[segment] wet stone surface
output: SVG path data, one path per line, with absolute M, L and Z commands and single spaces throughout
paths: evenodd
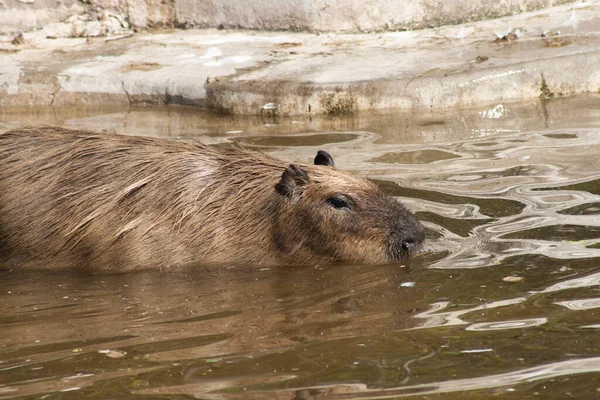
M 549 399 L 594 398 L 600 387 L 600 349 L 597 338 L 600 327 L 600 221 L 598 217 L 600 170 L 600 114 L 597 96 L 546 101 L 528 105 L 502 104 L 503 113 L 489 113 L 499 105 L 420 116 L 398 113 L 364 114 L 350 118 L 291 119 L 266 117 L 223 117 L 184 107 L 79 110 L 69 109 L 0 109 L 0 130 L 41 123 L 200 141 L 222 146 L 237 143 L 264 151 L 286 160 L 308 162 L 319 148 L 332 153 L 338 167 L 368 177 L 399 198 L 424 221 L 430 238 L 427 252 L 400 265 L 368 266 L 351 265 L 261 268 L 228 265 L 98 276 L 0 270 L 0 398 L 47 399 L 311 399 L 434 398 L 438 399 L 537 398 Z
M 211 29 L 201 30 L 157 30 L 133 32 L 125 21 L 114 15 L 106 15 L 101 24 L 75 20 L 54 32 L 55 28 L 24 32 L 21 37 L 0 34 L 0 106 L 54 106 L 160 104 L 194 105 L 239 115 L 351 115 L 361 111 L 375 111 L 394 108 L 418 111 L 473 106 L 510 99 L 524 101 L 539 98 L 549 99 L 584 93 L 599 93 L 600 86 L 600 0 L 587 0 L 529 12 L 515 14 L 500 18 L 412 31 L 405 30 L 358 34 L 245 31 Z M 487 116 L 493 118 L 504 113 L 501 107 L 487 109 Z M 432 15 L 439 15 L 453 7 L 446 3 L 441 8 L 436 5 Z M 469 19 L 482 17 L 469 3 Z M 327 7 L 327 13 L 339 16 L 334 7 Z M 484 8 L 498 12 L 499 4 Z M 408 8 L 418 10 L 418 1 Z M 253 29 L 261 29 L 263 18 Z M 433 118 L 423 124 L 436 123 L 437 119 Z M 543 3 L 536 0 L 536 9 Z M 288 13 L 284 23 L 289 26 Z

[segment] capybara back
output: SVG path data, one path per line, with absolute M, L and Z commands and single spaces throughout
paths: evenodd
M 48 127 L 16 129 L 0 135 L 0 266 L 9 268 L 88 269 L 99 271 L 119 271 L 200 263 L 226 263 L 272 265 L 299 264 L 321 264 L 343 261 L 359 263 L 384 263 L 398 261 L 410 256 L 424 239 L 424 230 L 419 221 L 396 200 L 384 194 L 371 182 L 336 169 L 330 155 L 322 151 L 317 154 L 314 165 L 290 165 L 258 152 L 149 138 Z

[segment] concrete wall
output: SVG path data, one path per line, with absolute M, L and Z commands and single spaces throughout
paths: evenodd
M 122 17 L 135 27 L 148 28 L 163 26 L 213 28 L 217 27 L 268 30 L 363 32 L 394 30 L 407 30 L 453 24 L 498 17 L 569 2 L 569 0 L 338 0 L 84 0 L 1 0 L 0 5 L 0 35 L 42 28 L 50 23 L 66 21 L 69 16 L 87 14 L 93 19 L 102 14 L 99 10 L 107 10 Z
M 176 24 L 189 27 L 217 27 L 268 30 L 324 31 L 347 32 L 365 32 L 395 30 L 408 30 L 454 24 L 477 20 L 488 19 L 551 6 L 568 2 L 564 0 L 426 0 L 254 0 L 250 1 L 230 0 L 175 0 Z
M 62 21 L 70 16 L 85 12 L 87 5 L 77 0 L 65 0 L 58 2 L 55 0 L 29 0 L 25 1 L 13 0 L 3 0 L 0 3 L 0 34 L 4 34 L 31 30 L 40 28 L 51 23 Z
M 176 25 L 175 12 L 175 0 L 35 0 L 0 0 L 0 34 L 12 34 L 41 29 L 57 23 L 70 23 L 75 20 L 74 16 L 79 16 L 78 20 L 95 21 L 105 25 L 106 15 L 113 15 L 135 27 L 148 28 L 163 26 L 172 26 Z

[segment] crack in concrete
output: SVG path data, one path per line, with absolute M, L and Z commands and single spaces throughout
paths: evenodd
M 541 90 L 540 98 L 545 99 L 549 99 L 553 98 L 555 94 L 551 91 L 548 85 L 543 73 L 540 73 L 541 77 L 540 92 Z
M 129 104 L 131 105 L 133 104 L 132 101 L 130 94 L 128 92 L 125 87 L 124 80 L 118 78 L 122 85 L 122 88 L 128 99 Z
M 56 82 L 57 88 L 52 94 L 52 97 L 50 103 L 49 102 L 49 107 L 53 107 L 53 104 L 55 100 L 57 95 L 62 89 L 62 87 L 58 81 Z

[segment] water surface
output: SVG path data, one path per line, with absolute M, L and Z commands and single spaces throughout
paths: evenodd
M 309 162 L 320 148 L 331 152 L 338 167 L 370 178 L 409 206 L 425 224 L 429 235 L 428 252 L 399 265 L 371 266 L 348 265 L 265 268 L 252 268 L 230 265 L 109 275 L 0 271 L 0 398 L 51 399 L 386 399 L 407 397 L 429 399 L 541 398 L 545 399 L 596 398 L 600 387 L 600 96 L 592 96 L 524 104 L 496 104 L 475 109 L 416 115 L 392 112 L 331 119 L 326 118 L 228 117 L 182 107 L 143 107 L 124 110 L 0 109 L 0 129 L 41 123 L 223 144 L 234 142 L 294 162 Z

